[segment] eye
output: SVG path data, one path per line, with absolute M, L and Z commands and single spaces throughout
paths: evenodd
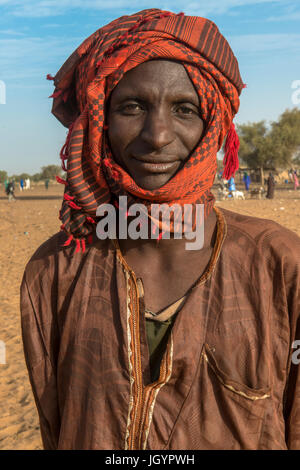
M 141 105 L 137 103 L 129 103 L 127 104 L 122 106 L 120 110 L 123 114 L 131 115 L 139 113 L 143 109 Z
M 191 107 L 184 105 L 179 105 L 176 109 L 179 114 L 186 116 L 198 115 L 199 117 L 199 112 L 194 109 L 191 108 Z

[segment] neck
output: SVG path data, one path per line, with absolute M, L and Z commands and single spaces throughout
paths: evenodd
M 150 253 L 160 255 L 175 256 L 183 253 L 187 251 L 203 251 L 213 248 L 215 237 L 217 218 L 214 210 L 212 210 L 205 219 L 203 229 L 204 241 L 203 237 L 198 234 L 201 239 L 200 247 L 196 235 L 194 239 L 190 239 L 187 235 L 183 234 L 182 238 L 174 238 L 174 234 L 171 234 L 169 239 L 162 238 L 158 240 L 152 238 L 133 240 L 129 238 L 125 240 L 119 240 L 120 249 L 124 253 L 129 250 L 133 249 L 139 252 L 141 256 Z M 151 224 L 149 219 L 148 233 L 150 233 Z

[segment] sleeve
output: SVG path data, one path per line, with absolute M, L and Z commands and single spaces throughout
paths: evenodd
M 284 412 L 286 427 L 286 441 L 288 449 L 293 450 L 300 450 L 300 238 L 293 236 L 290 244 L 290 250 L 286 257 L 286 261 L 284 269 L 284 275 L 285 289 L 290 322 L 290 347 L 288 369 L 284 401 Z
M 30 381 L 39 416 L 41 435 L 43 443 L 44 449 L 49 450 L 55 450 L 58 446 L 60 424 L 56 376 L 55 363 L 55 344 L 57 341 L 57 333 L 55 325 L 52 320 L 51 303 L 51 287 L 45 287 L 45 283 L 38 276 L 35 269 L 31 271 L 30 262 L 26 269 L 21 286 L 21 324 L 24 353 Z

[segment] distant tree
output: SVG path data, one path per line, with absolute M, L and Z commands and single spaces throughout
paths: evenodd
M 61 176 L 62 172 L 62 170 L 60 166 L 56 165 L 49 165 L 47 166 L 43 166 L 40 173 L 41 177 L 40 179 L 44 180 L 49 179 L 54 179 L 56 175 Z
M 0 183 L 4 183 L 5 180 L 7 180 L 8 176 L 6 171 L 2 170 L 0 170 Z
M 32 176 L 32 180 L 35 182 L 37 182 L 41 180 L 41 173 L 36 173 Z
M 274 121 L 268 128 L 265 121 L 238 125 L 237 130 L 240 141 L 239 158 L 250 168 L 260 168 L 261 174 L 261 182 L 263 183 L 264 179 L 263 168 L 287 168 L 292 167 L 295 162 L 299 160 L 300 146 L 300 110 L 296 108 L 291 110 L 287 110 L 279 117 L 278 121 Z
M 263 185 L 264 177 L 263 169 L 272 167 L 274 163 L 271 157 L 270 160 L 270 150 L 269 152 L 270 141 L 268 137 L 268 129 L 264 120 L 259 122 L 237 125 L 237 133 L 238 133 L 240 142 L 239 155 L 240 160 L 250 168 L 257 169 L 255 168 L 260 168 L 261 174 L 261 182 Z
M 295 166 L 300 167 L 300 148 L 299 151 L 296 152 L 294 156 L 292 161 Z
M 273 122 L 269 137 L 272 143 L 272 148 L 273 158 L 277 166 L 284 167 L 292 167 L 295 159 L 299 161 L 300 153 L 300 110 L 296 108 L 285 111 L 279 118 L 278 122 Z
M 258 122 L 250 123 L 247 124 L 237 125 L 237 132 L 239 136 L 240 143 L 239 154 L 239 158 L 250 168 L 255 168 L 267 165 L 266 144 L 267 137 L 268 131 L 265 121 Z
M 32 178 L 30 177 L 32 176 L 26 173 L 21 173 L 23 174 L 18 175 L 18 180 L 19 182 L 22 178 L 24 180 L 28 178 Z
M 218 158 L 217 159 L 217 172 L 219 172 L 219 171 L 223 170 L 223 160 L 222 160 Z

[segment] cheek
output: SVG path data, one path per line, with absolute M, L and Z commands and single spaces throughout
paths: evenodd
M 184 135 L 185 144 L 187 148 L 191 151 L 195 148 L 200 141 L 203 135 L 204 131 L 204 124 L 202 120 L 198 120 L 195 122 L 190 124 L 185 134 Z
M 125 147 L 126 149 L 128 135 L 121 125 L 119 125 L 116 119 L 112 118 L 108 120 L 108 138 L 111 150 L 117 163 L 121 163 L 122 157 L 122 151 Z
M 196 148 L 202 137 L 204 132 L 204 125 L 202 119 L 197 119 L 194 121 L 186 122 L 183 129 L 181 126 L 180 133 L 180 139 L 188 153 L 189 156 L 192 151 Z
M 110 116 L 108 120 L 108 137 L 113 153 L 117 152 L 122 155 L 122 153 L 128 146 L 136 136 L 138 133 L 138 131 L 131 121 L 124 119 L 117 116 Z

